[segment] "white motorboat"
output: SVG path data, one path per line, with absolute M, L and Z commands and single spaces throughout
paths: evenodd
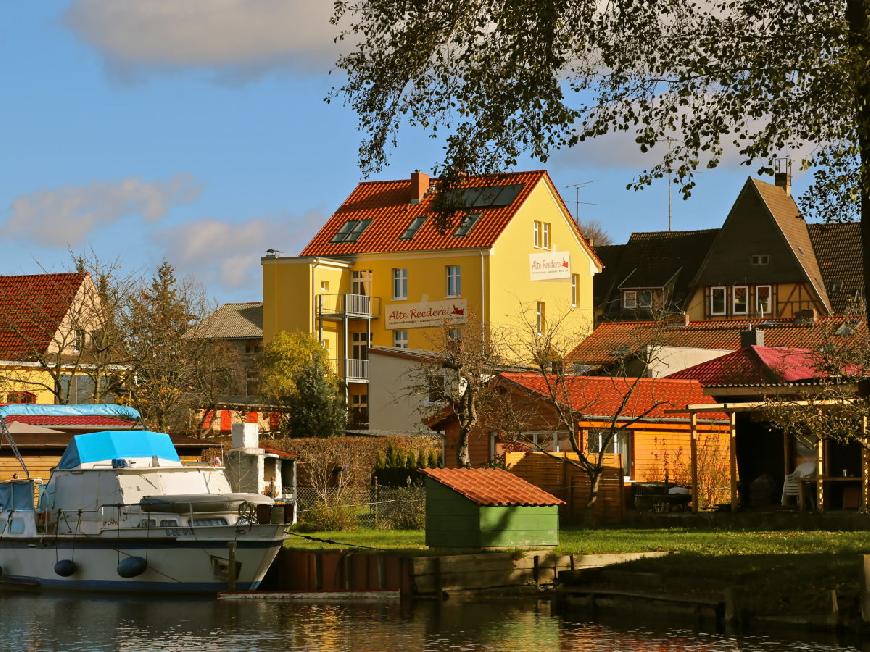
M 221 467 L 182 464 L 168 434 L 142 430 L 116 431 L 75 435 L 45 486 L 28 479 L 0 483 L 0 584 L 65 589 L 199 593 L 215 593 L 233 586 L 238 590 L 256 589 L 284 541 L 284 525 L 271 498 L 262 495 L 233 493 Z M 5 427 L 4 417 L 10 414 L 75 414 L 123 416 L 138 420 L 138 412 L 123 406 L 42 406 L 0 406 L 0 430 L 17 456 L 15 444 Z M 266 515 L 266 523 L 258 523 L 258 513 Z

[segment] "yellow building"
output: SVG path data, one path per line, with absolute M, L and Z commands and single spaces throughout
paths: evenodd
M 451 193 L 450 206 L 456 206 L 449 230 L 439 231 L 432 216 L 439 183 L 418 170 L 405 180 L 361 183 L 297 257 L 263 257 L 263 336 L 265 345 L 281 330 L 300 330 L 316 336 L 328 351 L 341 378 L 347 383 L 351 411 L 363 414 L 367 411 L 368 345 L 431 350 L 442 340 L 443 325 L 478 321 L 492 330 L 517 329 L 523 317 L 542 330 L 548 318 L 564 317 L 566 332 L 589 332 L 592 326 L 592 279 L 602 265 L 578 228 L 546 171 L 466 177 Z

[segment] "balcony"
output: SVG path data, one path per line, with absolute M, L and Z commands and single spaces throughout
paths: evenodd
M 345 381 L 350 382 L 368 382 L 368 360 L 366 359 L 347 358 L 345 361 Z
M 369 319 L 378 317 L 380 303 L 379 298 L 360 294 L 345 293 L 341 294 L 318 294 L 316 306 L 319 316 L 326 318 L 360 318 Z

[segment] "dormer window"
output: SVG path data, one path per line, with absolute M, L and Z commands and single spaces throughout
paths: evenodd
M 633 290 L 627 290 L 623 292 L 623 307 L 626 309 L 637 309 L 637 292 Z
M 454 232 L 454 236 L 461 237 L 467 235 L 479 219 L 481 215 L 477 214 L 467 214 L 462 220 Z
M 406 229 L 401 235 L 399 239 L 402 240 L 411 240 L 426 220 L 426 216 L 419 216 L 414 218 Z
M 361 235 L 370 224 L 372 219 L 363 219 L 361 220 L 349 220 L 343 225 L 332 239 L 332 242 L 338 243 L 343 242 L 356 242 Z
M 637 292 L 637 304 L 639 308 L 652 308 L 652 298 L 653 294 L 651 290 L 641 290 Z
M 755 254 L 751 256 L 751 264 L 754 266 L 764 266 L 769 265 L 770 259 L 770 254 Z

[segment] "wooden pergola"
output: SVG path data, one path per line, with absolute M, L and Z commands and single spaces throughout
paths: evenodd
M 737 484 L 736 433 L 736 413 L 741 412 L 753 412 L 768 408 L 768 403 L 760 401 L 710 404 L 691 404 L 682 409 L 667 411 L 674 413 L 689 413 L 691 426 L 690 451 L 691 456 L 692 496 L 693 511 L 698 512 L 698 456 L 697 451 L 699 434 L 697 425 L 699 413 L 723 412 L 728 415 L 730 425 L 729 448 L 730 470 L 730 488 L 731 510 L 736 512 L 738 505 Z M 824 487 L 826 482 L 853 481 L 857 479 L 829 475 L 826 451 L 826 439 L 819 439 L 817 446 L 817 463 L 816 486 L 817 510 L 821 512 L 825 509 Z M 861 491 L 861 511 L 867 511 L 870 504 L 870 452 L 867 441 L 868 431 L 868 419 L 864 416 L 863 423 L 864 442 L 862 446 L 861 473 L 860 481 Z M 816 401 L 800 400 L 789 403 L 796 407 L 816 407 L 823 409 L 827 406 L 850 404 L 858 399 L 844 399 L 842 400 L 820 400 Z M 784 453 L 787 469 L 789 460 L 788 437 L 784 443 Z

